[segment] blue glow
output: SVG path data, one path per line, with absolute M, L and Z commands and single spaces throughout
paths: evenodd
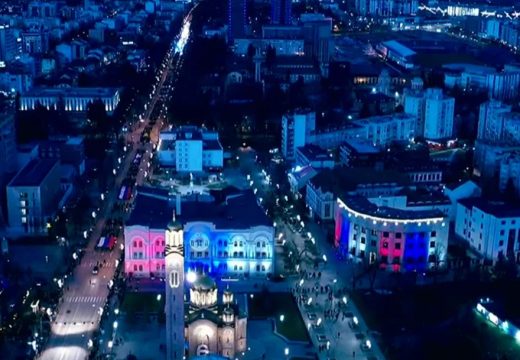
M 406 233 L 405 239 L 404 258 L 403 256 L 405 269 L 409 271 L 418 270 L 416 271 L 421 271 L 426 269 L 428 258 L 428 237 L 425 232 L 417 232 L 413 233 Z

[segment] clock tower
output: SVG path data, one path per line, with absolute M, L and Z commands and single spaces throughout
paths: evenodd
M 166 334 L 167 360 L 183 360 L 185 352 L 184 315 L 184 248 L 183 229 L 182 224 L 175 220 L 175 211 L 172 220 L 168 225 L 165 235 L 166 242 L 165 255 L 165 261 L 166 279 L 165 283 L 166 289 Z

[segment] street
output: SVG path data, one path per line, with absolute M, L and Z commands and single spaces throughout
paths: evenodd
M 175 73 L 182 64 L 182 53 L 176 53 L 169 51 L 166 60 L 166 65 L 162 67 L 158 82 L 148 104 L 140 122 L 126 135 L 127 143 L 126 155 L 121 162 L 121 168 L 116 174 L 114 185 L 106 195 L 99 214 L 91 214 L 97 220 L 90 234 L 88 243 L 80 262 L 75 268 L 71 277 L 65 282 L 63 295 L 57 308 L 57 313 L 51 325 L 51 335 L 46 347 L 40 354 L 39 358 L 43 360 L 80 360 L 88 357 L 89 349 L 92 345 L 92 334 L 98 328 L 109 293 L 109 286 L 113 284 L 115 272 L 120 260 L 123 249 L 123 240 L 121 235 L 112 251 L 101 252 L 95 249 L 96 245 L 103 233 L 106 221 L 111 218 L 114 204 L 117 202 L 121 184 L 127 177 L 127 173 L 133 162 L 138 149 L 143 148 L 141 142 L 141 135 L 150 122 L 161 93 L 162 88 L 169 76 Z M 148 175 L 150 157 L 152 153 L 154 144 L 157 144 L 159 132 L 163 122 L 160 118 L 155 124 L 151 133 L 151 142 L 144 145 L 145 154 L 140 160 L 136 184 L 142 185 Z M 99 266 L 98 274 L 93 274 L 93 266 Z M 189 25 L 190 12 L 185 18 L 184 23 Z M 184 27 L 179 32 L 179 40 L 183 31 Z

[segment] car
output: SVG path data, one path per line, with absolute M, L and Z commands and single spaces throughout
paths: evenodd
M 93 275 L 97 275 L 99 272 L 99 268 L 97 265 L 93 267 L 92 272 Z

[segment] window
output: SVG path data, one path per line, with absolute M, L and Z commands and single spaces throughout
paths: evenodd
M 431 233 L 431 237 L 436 237 L 436 231 L 432 231 Z
M 257 265 L 256 267 L 256 271 L 260 271 L 260 265 Z
M 504 230 L 500 230 L 500 234 L 502 237 L 505 233 L 505 231 Z
M 218 246 L 221 247 L 222 246 L 222 242 L 220 239 L 218 242 Z
M 395 238 L 397 239 L 401 239 L 402 237 L 402 233 L 401 232 L 397 232 L 396 234 L 395 232 Z
M 260 242 L 257 242 L 256 246 L 259 247 L 260 247 Z
M 430 244 L 430 248 L 435 248 L 435 241 L 431 241 Z
M 260 258 L 260 252 L 256 252 L 256 258 Z
M 389 232 L 383 232 L 383 237 L 388 238 L 389 234 Z
M 366 230 L 363 226 L 361 229 L 361 233 L 365 234 L 366 232 Z
M 383 255 L 382 257 L 381 255 L 381 262 L 385 264 L 388 263 L 388 257 L 387 255 Z
M 234 243 L 235 248 L 237 245 L 238 247 L 238 243 L 236 240 Z
M 239 257 L 243 257 L 244 256 L 244 252 L 240 251 L 239 253 Z
M 222 251 L 218 251 L 218 257 L 222 257 Z
M 200 258 L 202 257 L 202 252 L 198 251 L 200 252 L 197 252 L 197 257 Z
M 137 265 L 134 265 L 133 268 L 135 272 L 136 272 L 138 268 L 137 269 Z
M 262 247 L 266 247 L 266 243 L 264 242 L 262 242 Z
M 400 242 L 396 242 L 394 246 L 396 250 L 400 250 L 401 248 L 401 244 Z
M 504 242 L 505 241 L 501 240 L 499 242 L 499 246 L 503 246 Z
M 205 250 L 204 255 L 207 259 L 209 256 L 209 252 L 207 251 L 206 252 Z
M 139 271 L 143 271 L 143 266 L 141 265 L 139 265 Z
M 224 246 L 227 247 L 227 241 L 224 241 Z
M 366 241 L 365 237 L 361 237 L 361 242 L 360 240 L 361 244 L 365 244 L 366 242 Z
M 237 251 L 233 252 L 233 257 L 236 258 L 237 256 L 237 252 L 235 252 Z
M 384 243 L 383 241 L 383 248 L 386 248 L 384 249 L 388 248 L 389 244 L 386 240 Z
M 370 245 L 374 247 L 377 246 L 377 242 L 375 240 L 371 240 Z

